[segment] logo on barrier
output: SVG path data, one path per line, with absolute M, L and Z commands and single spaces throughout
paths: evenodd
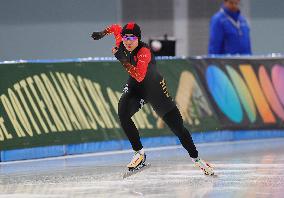
M 230 65 L 226 65 L 222 67 L 212 64 L 206 68 L 206 82 L 209 90 L 217 105 L 227 118 L 236 123 L 241 123 L 244 118 L 244 114 L 246 114 L 250 122 L 254 123 L 259 115 L 263 123 L 270 124 L 275 124 L 278 118 L 284 121 L 284 78 L 283 80 L 284 72 L 284 66 L 277 64 L 269 68 L 262 65 L 253 68 L 253 66 L 249 64 L 241 64 L 237 67 L 233 67 Z

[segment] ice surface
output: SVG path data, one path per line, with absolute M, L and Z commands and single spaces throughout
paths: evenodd
M 121 179 L 126 165 L 132 157 L 132 152 L 127 151 L 117 152 L 110 152 L 95 154 L 80 155 L 47 159 L 0 163 L 0 198 L 4 197 L 19 198 L 39 198 L 56 197 L 63 198 L 80 197 L 84 198 L 93 197 L 109 197 L 113 198 L 136 197 L 253 197 L 283 197 L 284 191 L 284 138 L 282 139 L 268 139 L 248 141 L 215 143 L 205 144 L 198 144 L 197 147 L 202 158 L 214 165 L 216 177 L 206 176 L 198 169 L 194 167 L 190 159 L 183 148 L 179 146 L 149 149 L 146 149 L 147 157 L 147 161 L 151 163 L 151 167 L 126 179 Z

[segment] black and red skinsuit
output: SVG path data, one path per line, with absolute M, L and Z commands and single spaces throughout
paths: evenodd
M 127 60 L 125 64 L 127 64 L 126 70 L 129 74 L 128 80 L 123 90 L 123 93 L 119 101 L 118 108 L 118 113 L 121 125 L 132 146 L 133 150 L 137 151 L 143 148 L 140 139 L 139 133 L 134 123 L 131 118 L 144 104 L 148 103 L 152 106 L 156 113 L 160 116 L 179 139 L 184 148 L 188 151 L 189 155 L 193 158 L 198 158 L 198 153 L 188 130 L 184 127 L 182 117 L 175 103 L 169 94 L 163 76 L 158 72 L 154 56 L 147 44 L 139 40 L 138 46 L 131 52 L 127 51 L 123 44 L 121 34 L 121 26 L 114 24 L 106 28 L 107 34 L 114 34 L 117 48 L 125 53 Z

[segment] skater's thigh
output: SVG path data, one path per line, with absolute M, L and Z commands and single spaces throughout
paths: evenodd
M 128 93 L 123 93 L 121 97 L 118 104 L 118 114 L 121 116 L 130 116 L 130 117 L 135 114 L 135 113 L 139 111 L 141 104 L 140 105 L 141 100 L 142 99 L 138 97 L 134 94 Z

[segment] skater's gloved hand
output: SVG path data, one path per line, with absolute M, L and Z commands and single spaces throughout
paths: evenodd
M 93 32 L 91 36 L 94 40 L 99 40 L 105 36 L 106 35 L 106 31 L 104 30 L 105 31 L 97 32 Z
M 114 54 L 118 51 L 118 47 L 113 47 L 112 50 L 112 54 Z
M 118 48 L 117 47 L 113 48 L 113 51 L 114 55 L 117 59 L 118 60 L 123 64 L 127 62 L 127 57 L 123 49 L 122 48 Z

